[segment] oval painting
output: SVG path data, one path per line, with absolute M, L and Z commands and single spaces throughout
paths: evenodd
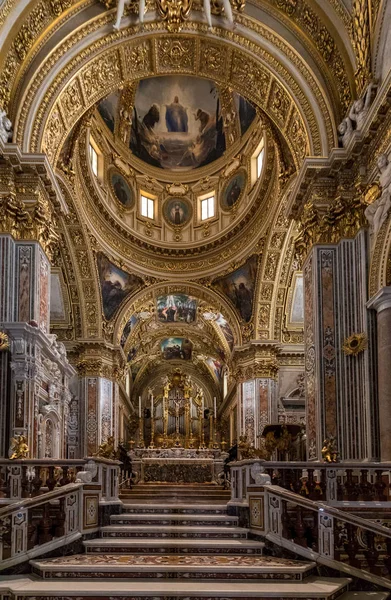
M 177 198 L 171 198 L 165 202 L 163 209 L 163 213 L 166 220 L 170 225 L 177 226 L 183 226 L 190 220 L 191 216 L 191 207 L 189 203 L 183 199 Z
M 133 201 L 134 197 L 133 192 L 127 181 L 125 179 L 118 171 L 113 171 L 110 176 L 110 181 L 113 193 L 118 201 L 122 204 L 122 206 L 128 209 L 133 206 Z
M 221 201 L 221 205 L 223 209 L 230 209 L 236 204 L 243 194 L 246 184 L 246 174 L 243 170 L 234 175 L 228 182 L 225 187 L 222 194 Z

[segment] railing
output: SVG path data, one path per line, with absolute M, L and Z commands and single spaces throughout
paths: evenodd
M 351 475 L 351 465 L 316 465 L 307 470 L 309 463 L 295 463 L 289 474 L 285 465 L 257 460 L 245 460 L 231 464 L 231 506 L 241 507 L 240 519 L 244 519 L 251 532 L 259 535 L 297 554 L 360 578 L 366 579 L 391 589 L 391 530 L 377 522 L 357 516 L 346 510 L 345 506 L 348 502 L 368 506 L 368 488 L 366 483 L 369 479 L 366 475 L 356 484 L 354 478 L 363 471 L 370 471 L 373 466 L 363 469 L 355 465 Z M 309 496 L 333 494 L 336 487 L 327 488 L 327 477 L 333 468 L 342 472 L 340 483 L 345 488 L 344 495 L 350 489 L 350 499 L 358 489 L 358 496 L 357 500 L 339 501 L 344 509 L 326 504 L 327 498 L 316 501 Z M 376 465 L 375 471 L 381 471 L 372 483 L 379 499 L 371 502 L 372 509 L 383 508 L 388 500 L 388 488 L 385 480 L 389 475 L 389 464 L 383 469 Z M 285 489 L 272 483 L 271 476 L 276 480 L 276 469 L 286 485 L 294 489 Z M 311 469 L 319 472 L 319 479 L 310 473 Z M 352 482 L 360 487 L 349 487 Z M 366 498 L 361 502 L 358 498 Z
M 96 464 L 96 468 L 91 476 L 91 482 L 103 483 L 103 496 L 108 500 L 118 497 L 118 474 L 120 462 L 96 457 L 74 460 L 40 459 L 22 459 L 18 460 L 0 459 L 0 505 L 26 498 L 34 497 L 76 481 L 81 473 L 85 471 L 86 465 Z
M 333 507 L 301 497 L 280 487 L 271 485 L 265 487 L 265 510 L 266 538 L 273 542 L 298 554 L 339 570 L 376 583 L 391 589 L 391 532 L 387 527 Z
M 33 557 L 72 542 L 81 537 L 83 528 L 82 519 L 82 483 L 72 483 L 37 497 L 13 503 L 0 509 L 0 562 L 2 570 Z
M 86 534 L 96 534 L 100 527 L 113 511 L 118 509 L 112 506 L 121 504 L 118 496 L 119 490 L 119 461 L 100 458 L 92 458 L 79 461 L 24 460 L 13 461 L 2 459 L 0 463 L 5 476 L 2 489 L 4 506 L 0 508 L 0 571 L 72 542 Z M 70 477 L 76 477 L 76 482 L 69 482 Z
M 375 503 L 380 503 L 384 507 L 391 506 L 391 463 L 367 463 L 363 464 L 351 463 L 282 462 L 265 461 L 263 465 L 273 484 L 294 492 L 315 501 L 324 501 L 330 505 L 354 509 L 356 507 L 365 508 L 366 506 L 373 508 Z M 241 497 L 242 480 L 247 486 L 254 482 L 251 473 L 251 465 L 255 461 L 240 461 L 231 464 L 232 494 L 232 502 Z

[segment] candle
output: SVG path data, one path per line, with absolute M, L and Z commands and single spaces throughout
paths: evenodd
M 216 397 L 214 397 L 214 417 L 216 420 L 217 416 L 217 408 Z
M 139 417 L 141 420 L 141 396 L 139 396 Z
M 151 395 L 151 420 L 153 417 L 153 402 L 154 400 L 153 395 Z
M 201 402 L 201 421 L 204 417 L 204 398 L 202 395 Z

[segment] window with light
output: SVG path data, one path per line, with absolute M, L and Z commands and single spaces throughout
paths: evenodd
M 98 154 L 93 145 L 90 143 L 89 147 L 90 153 L 90 161 L 91 167 L 93 172 L 96 177 L 98 176 Z
M 154 199 L 148 197 L 143 195 L 141 195 L 141 214 L 142 216 L 150 219 L 154 219 Z
M 215 213 L 215 199 L 214 195 L 208 197 L 201 200 L 201 220 L 203 221 L 211 218 L 214 217 Z
M 256 157 L 256 161 L 257 177 L 258 179 L 260 176 L 262 171 L 264 156 L 264 147 L 262 147 L 262 148 Z

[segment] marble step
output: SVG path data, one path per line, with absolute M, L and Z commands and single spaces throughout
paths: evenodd
M 386 600 L 389 596 L 389 592 L 372 592 L 357 591 L 353 592 L 346 592 L 339 596 L 338 600 Z
M 220 554 L 262 554 L 265 545 L 261 542 L 245 539 L 182 539 L 167 537 L 168 538 L 143 539 L 121 538 L 101 538 L 82 541 L 88 554 L 96 553 L 103 554 L 113 553 L 154 554 L 169 554 L 178 553 L 211 555 Z
M 252 580 L 297 581 L 309 576 L 314 572 L 315 563 L 310 563 L 266 556 L 253 555 L 235 556 L 218 555 L 214 556 L 196 555 L 153 555 L 111 554 L 100 555 L 82 554 L 77 555 L 30 561 L 34 573 L 46 579 L 55 578 L 83 579 L 108 577 L 113 578 L 140 579 L 189 579 Z
M 111 515 L 111 523 L 114 525 L 123 525 L 135 523 L 138 525 L 146 525 L 154 523 L 157 525 L 175 525 L 220 526 L 224 526 L 237 525 L 238 518 L 234 516 L 230 516 L 222 514 L 208 514 L 204 515 L 194 514 L 177 514 L 173 513 L 159 514 L 153 514 L 145 515 L 136 513 L 132 514 L 123 513 L 120 515 Z
M 166 525 L 112 525 L 101 527 L 101 536 L 104 538 L 185 538 L 211 539 L 242 539 L 247 537 L 248 530 L 240 527 L 210 526 Z
M 14 595 L 20 600 L 24 600 L 33 597 L 40 600 L 51 598 L 58 600 L 68 600 L 74 596 L 81 600 L 108 600 L 119 597 L 135 600 L 146 597 L 150 600 L 178 600 L 219 599 L 230 600 L 234 599 L 249 600 L 253 598 L 271 598 L 282 600 L 302 598 L 308 600 L 334 600 L 346 590 L 350 580 L 346 578 L 322 578 L 314 576 L 308 577 L 302 581 L 289 582 L 257 581 L 247 582 L 239 581 L 235 582 L 219 581 L 196 581 L 192 582 L 177 580 L 170 581 L 115 580 L 69 580 L 39 579 L 25 576 L 0 579 L 0 592 L 4 595 Z
M 187 503 L 180 502 L 174 503 L 164 502 L 166 503 L 158 503 L 154 502 L 148 503 L 139 503 L 136 499 L 133 503 L 129 497 L 123 504 L 123 511 L 127 514 L 195 514 L 199 515 L 214 514 L 212 515 L 221 514 L 227 515 L 227 508 L 226 504 L 219 504 L 217 503 L 212 505 L 203 503 L 195 504 L 194 501 Z

